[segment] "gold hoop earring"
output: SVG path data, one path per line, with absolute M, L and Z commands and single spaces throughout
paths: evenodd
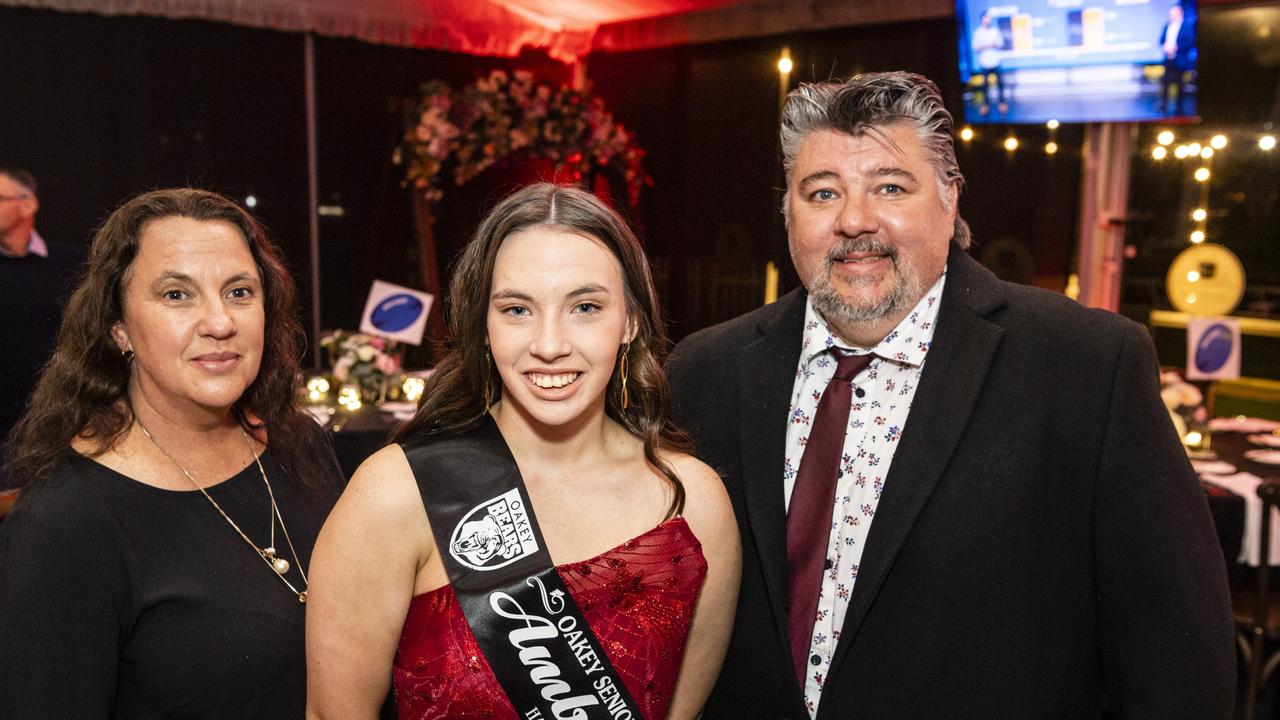
M 488 413 L 492 406 L 492 359 L 488 347 L 485 347 L 485 361 L 486 367 L 483 390 L 484 408 L 484 412 Z
M 627 387 L 628 375 L 628 367 L 629 343 L 624 343 L 620 361 L 620 374 L 621 396 L 620 400 L 621 410 L 627 410 L 629 402 Z

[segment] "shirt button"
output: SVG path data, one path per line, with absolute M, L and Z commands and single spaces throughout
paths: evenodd
M 810 658 L 810 663 L 814 666 L 818 666 L 821 662 L 821 657 L 817 654 L 813 654 Z
M 859 387 L 854 390 L 854 393 L 857 398 L 863 398 L 867 392 L 863 388 Z
M 829 570 L 833 567 L 833 563 L 831 559 L 827 558 L 828 559 L 824 559 L 824 569 Z

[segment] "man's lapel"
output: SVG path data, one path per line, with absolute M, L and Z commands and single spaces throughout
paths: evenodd
M 948 274 L 933 340 L 900 443 L 896 449 L 860 562 L 857 581 L 852 592 L 829 676 L 833 676 L 855 639 L 869 609 L 919 515 L 941 477 L 965 429 L 982 388 L 989 366 L 1002 339 L 1003 329 L 984 317 L 1004 305 L 1003 292 L 997 278 L 962 251 L 952 248 L 948 263 Z
M 761 560 L 768 597 L 783 647 L 788 647 L 785 608 L 788 584 L 786 560 L 786 523 L 782 481 L 785 461 L 785 433 L 795 375 L 799 360 L 806 296 L 802 291 L 794 291 L 779 300 L 779 311 L 759 326 L 760 338 L 745 347 L 737 359 L 738 411 L 742 480 L 748 522 Z

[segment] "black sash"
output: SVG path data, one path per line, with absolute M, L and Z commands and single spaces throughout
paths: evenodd
M 402 446 L 422 493 L 439 553 L 468 624 L 499 682 L 521 717 L 527 720 L 638 720 L 644 719 L 551 562 L 516 463 L 495 422 L 486 414 L 479 424 L 459 434 L 421 438 Z

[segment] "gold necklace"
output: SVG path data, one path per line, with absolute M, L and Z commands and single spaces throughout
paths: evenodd
M 271 516 L 270 521 L 270 544 L 265 548 L 258 547 L 199 483 L 193 477 L 184 466 L 177 462 L 157 441 L 144 425 L 135 419 L 143 433 L 167 459 L 181 471 L 246 543 L 255 551 L 291 591 L 297 595 L 299 603 L 305 603 L 309 584 L 300 560 L 297 567 L 303 581 L 304 589 L 300 591 L 287 579 L 286 574 L 290 568 L 288 560 L 278 556 L 275 546 L 275 526 L 277 519 L 293 556 L 297 561 L 299 556 L 294 547 L 285 524 L 274 497 L 273 491 L 258 455 L 246 432 L 241 428 L 242 434 L 259 470 L 270 499 Z

